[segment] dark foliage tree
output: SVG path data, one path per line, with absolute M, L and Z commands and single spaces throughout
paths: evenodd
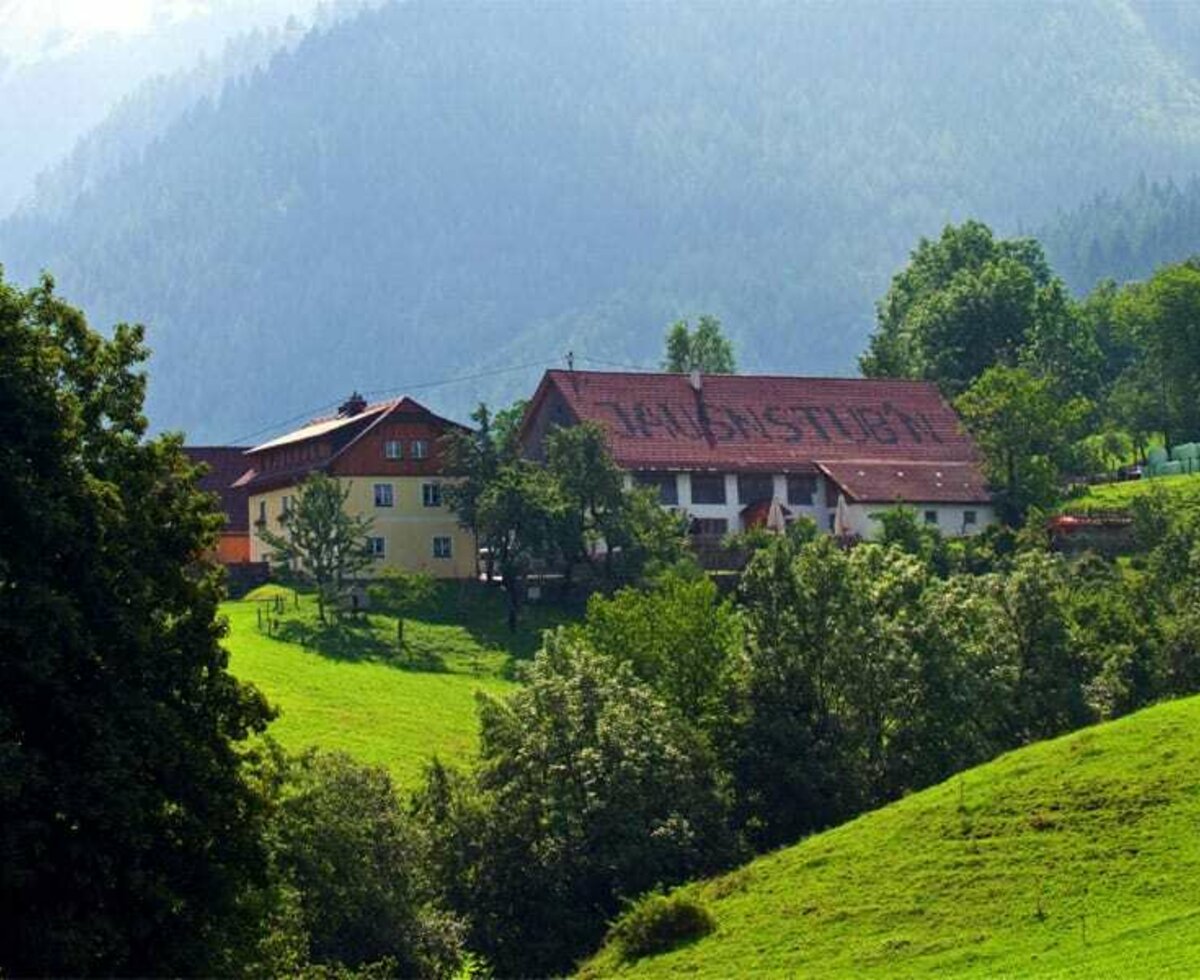
M 607 922 L 619 909 L 622 899 L 717 868 L 732 856 L 724 799 L 712 758 L 696 735 L 629 668 L 561 635 L 550 635 L 528 672 L 526 686 L 505 701 L 481 698 L 482 748 L 475 780 L 476 804 L 435 768 L 421 800 L 422 813 L 433 823 L 441 867 L 457 869 L 461 877 L 445 885 L 458 890 L 472 923 L 471 943 L 504 975 L 539 976 L 561 973 L 599 941 Z M 450 831 L 445 821 L 463 820 Z
M 57 298 L 49 277 L 26 293 L 0 281 L 0 613 L 0 915 L 4 922 L 0 971 L 10 975 L 213 974 L 232 969 L 244 925 L 238 904 L 247 884 L 263 872 L 259 798 L 242 779 L 237 743 L 264 727 L 270 713 L 260 694 L 230 676 L 216 613 L 221 593 L 219 572 L 206 558 L 221 522 L 175 436 L 146 440 L 142 404 L 146 378 L 135 369 L 146 356 L 141 327 L 118 326 L 109 340 L 90 330 L 81 313 Z
M 922 239 L 878 306 L 878 327 L 859 363 L 865 375 L 875 377 L 911 377 L 936 381 L 945 393 L 954 397 L 969 388 L 989 367 L 1023 365 L 1040 376 L 1052 378 L 1060 397 L 1099 395 L 1105 360 L 1089 319 L 1082 316 L 1060 280 L 1054 277 L 1039 244 L 1032 239 L 997 240 L 988 227 L 974 220 L 958 226 L 947 226 L 937 241 Z
M 475 504 L 475 515 L 479 543 L 499 571 L 507 599 L 508 624 L 511 631 L 516 629 L 526 579 L 535 562 L 557 560 L 566 506 L 557 482 L 545 469 L 527 461 L 515 461 L 500 468 L 479 495 Z
M 593 557 L 600 553 L 606 566 L 611 567 L 612 549 L 604 544 L 619 531 L 625 516 L 624 477 L 609 455 L 603 427 L 589 422 L 555 429 L 545 438 L 546 470 L 556 482 L 565 506 L 560 524 L 560 551 L 566 564 L 568 582 L 574 565 L 581 563 L 593 564 Z
M 609 599 L 597 594 L 588 602 L 585 632 L 590 647 L 617 660 L 630 663 L 639 678 L 651 685 L 681 716 L 702 731 L 712 733 L 727 725 L 737 669 L 740 628 L 731 599 L 721 599 L 715 584 L 703 574 L 683 575 L 673 570 L 654 580 L 646 589 L 624 588 Z
M 448 975 L 461 956 L 462 926 L 433 907 L 421 862 L 419 835 L 384 770 L 361 765 L 339 753 L 310 752 L 294 759 L 275 759 L 275 799 L 267 836 L 277 886 L 296 909 L 294 929 L 299 940 L 301 964 L 355 970 L 375 964 L 392 976 L 431 977 Z
M 1163 435 L 1168 445 L 1200 437 L 1200 258 L 1160 268 L 1148 281 L 1127 286 L 1116 302 L 1116 313 L 1143 352 L 1141 362 L 1128 372 L 1131 382 L 1137 385 L 1146 401 L 1155 406 L 1156 427 Z
M 1056 391 L 1053 379 L 1033 375 L 1026 368 L 995 366 L 984 372 L 954 403 L 983 453 L 985 473 L 994 492 L 1002 519 L 1018 526 L 1031 506 L 1047 507 L 1056 501 L 1059 491 L 1059 475 L 1072 461 L 1072 451 L 1091 406 L 1084 398 L 1063 399 Z
M 511 461 L 515 454 L 508 458 L 498 443 L 491 413 L 486 405 L 481 402 L 470 416 L 476 427 L 468 432 L 453 430 L 444 437 L 443 449 L 445 453 L 448 470 L 456 475 L 458 480 L 444 487 L 443 494 L 447 503 L 455 512 L 462 526 L 477 536 L 479 532 L 478 509 L 479 498 L 490 481 L 494 479 L 502 461 Z

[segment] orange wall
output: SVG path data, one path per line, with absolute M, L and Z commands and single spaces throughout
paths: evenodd
M 217 549 L 217 560 L 226 564 L 250 562 L 250 540 L 248 532 L 223 532 L 220 536 Z

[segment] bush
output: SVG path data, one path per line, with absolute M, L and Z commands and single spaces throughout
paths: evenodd
M 715 927 L 715 921 L 706 908 L 689 898 L 679 895 L 651 894 L 638 901 L 619 919 L 610 932 L 609 941 L 615 943 L 622 959 L 628 962 L 650 955 L 666 952 L 711 933 Z

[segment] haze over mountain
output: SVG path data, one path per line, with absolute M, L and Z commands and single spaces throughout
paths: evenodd
M 704 311 L 721 316 L 746 369 L 848 374 L 872 324 L 873 304 L 920 234 L 935 234 L 946 221 L 978 216 L 1004 233 L 1042 227 L 1106 190 L 1125 191 L 1143 176 L 1186 182 L 1200 167 L 1200 7 L 1106 0 L 1070 5 L 541 4 L 519 1 L 505 4 L 391 4 L 312 34 L 256 72 L 192 106 L 164 133 L 81 196 L 28 210 L 0 225 L 0 258 L 8 277 L 27 282 L 46 267 L 96 324 L 136 318 L 151 327 L 151 414 L 159 427 L 184 427 L 195 441 L 227 440 L 358 389 L 403 389 L 461 417 L 480 396 L 503 401 L 529 392 L 541 366 L 574 349 L 583 363 L 654 364 L 667 322 Z M 430 381 L 472 379 L 423 389 Z
M 102 120 L 144 81 L 155 79 L 158 87 L 175 83 L 177 73 L 188 73 L 199 60 L 210 79 L 218 72 L 244 66 L 253 41 L 267 52 L 285 42 L 289 17 L 293 31 L 313 22 L 315 14 L 328 19 L 338 7 L 315 11 L 318 0 L 0 0 L 0 103 L 7 111 L 0 113 L 0 215 L 5 215 L 30 195 L 36 175 L 62 158 L 79 138 Z M 204 93 L 192 86 L 192 99 Z

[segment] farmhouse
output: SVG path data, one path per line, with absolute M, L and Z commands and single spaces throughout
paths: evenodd
M 879 514 L 899 502 L 916 508 L 921 519 L 948 535 L 971 535 L 996 520 L 974 444 L 934 385 L 920 381 L 732 375 L 629 373 L 553 370 L 546 372 L 526 412 L 519 437 L 525 455 L 540 459 L 544 438 L 551 428 L 589 421 L 603 426 L 614 461 L 627 473 L 629 482 L 656 488 L 663 505 L 686 513 L 698 545 L 761 523 L 807 517 L 834 534 L 869 538 L 880 529 Z
M 215 556 L 217 560 L 226 565 L 244 564 L 250 560 L 250 541 L 246 490 L 232 486 L 246 469 L 245 447 L 209 446 L 205 447 L 186 447 L 185 452 L 193 464 L 205 464 L 207 471 L 198 482 L 200 490 L 216 494 L 225 520 L 219 539 Z
M 449 479 L 444 466 L 442 436 L 465 427 L 434 414 L 408 396 L 369 405 L 356 393 L 331 417 L 313 420 L 303 427 L 248 450 L 244 456 L 244 473 L 233 484 L 247 494 L 251 560 L 266 561 L 270 551 L 257 532 L 263 529 L 280 530 L 280 520 L 291 505 L 303 480 L 314 471 L 324 472 L 350 485 L 346 511 L 373 519 L 370 544 L 378 571 L 388 567 L 425 571 L 444 578 L 469 578 L 475 570 L 475 542 L 461 526 L 441 495 Z

